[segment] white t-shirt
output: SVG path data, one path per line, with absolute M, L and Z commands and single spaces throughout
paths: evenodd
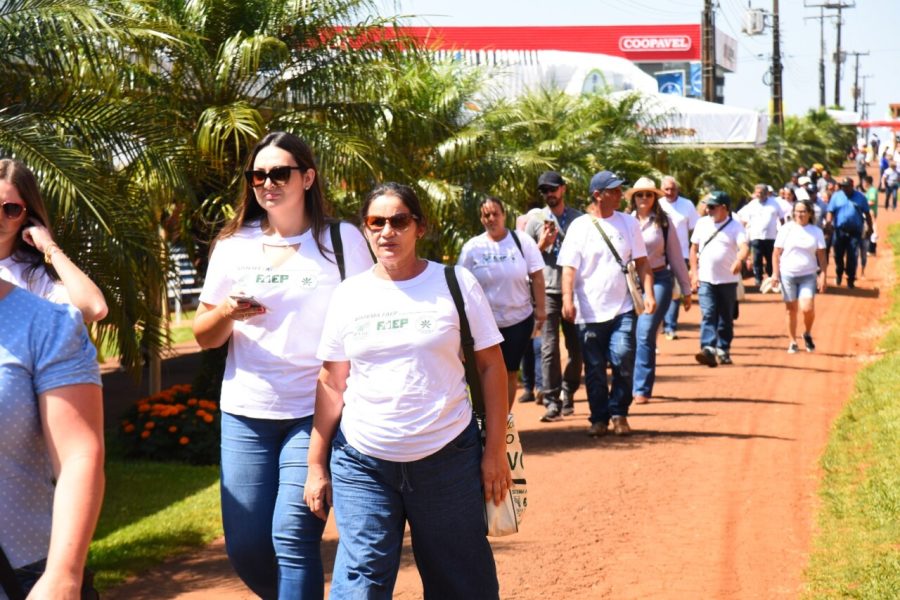
M 817 273 L 818 265 L 815 251 L 826 248 L 824 234 L 820 228 L 811 223 L 801 227 L 798 223 L 791 221 L 781 228 L 775 241 L 775 247 L 783 249 L 780 261 L 780 274 L 796 277 Z
M 31 263 L 17 261 L 11 256 L 0 260 L 0 278 L 26 290 L 36 295 L 58 304 L 72 304 L 67 291 L 61 282 L 55 281 L 50 277 L 43 265 L 39 265 L 36 269 L 28 273 Z
M 499 242 L 494 242 L 486 232 L 471 239 L 464 244 L 457 263 L 474 274 L 489 301 L 497 326 L 502 328 L 512 326 L 528 318 L 533 312 L 528 275 L 543 270 L 544 260 L 534 240 L 522 232 L 517 237 L 521 244 L 521 252 L 512 237 L 516 233 L 510 232 Z
M 695 228 L 696 224 L 700 217 L 695 205 L 688 199 L 679 195 L 675 202 L 670 202 L 666 197 L 660 197 L 659 202 L 663 209 L 672 219 L 675 225 L 683 255 L 686 259 L 689 255 L 689 246 L 690 232 Z M 680 222 L 677 217 L 681 218 Z
M 323 361 L 350 361 L 350 371 L 343 396 L 344 404 L 340 427 L 349 444 L 364 454 L 384 460 L 410 462 L 432 455 L 460 434 L 472 419 L 462 361 L 459 316 L 446 282 L 443 264 L 429 263 L 423 272 L 408 281 L 393 281 L 377 277 L 371 270 L 342 282 L 332 297 L 317 355 Z M 466 269 L 455 267 L 476 351 L 498 344 L 502 341 L 486 297 L 474 276 Z
M 229 294 L 239 291 L 255 297 L 268 309 L 264 314 L 234 323 L 227 359 L 221 397 L 222 410 L 231 414 L 263 419 L 287 419 L 306 417 L 314 412 L 316 384 L 321 364 L 315 356 L 325 315 L 332 293 L 340 281 L 339 269 L 331 253 L 323 258 L 310 231 L 286 240 L 263 235 L 258 223 L 216 243 L 199 301 L 216 306 Z M 365 241 L 359 231 L 349 224 L 342 224 L 340 229 L 347 276 L 362 272 L 373 264 Z M 264 254 L 264 240 L 272 245 L 299 244 L 299 251 L 278 267 L 271 267 L 269 258 Z M 323 246 L 331 250 L 330 232 L 325 230 Z
M 779 209 L 781 218 L 786 221 L 792 219 L 793 203 L 790 201 L 780 197 L 776 197 L 775 200 Z
M 575 268 L 574 301 L 576 308 L 576 323 L 603 323 L 634 308 L 627 286 L 625 275 L 596 226 L 592 215 L 583 215 L 572 222 L 560 251 L 557 264 Z M 635 258 L 646 257 L 647 254 L 639 223 L 633 216 L 616 211 L 609 219 L 596 219 L 606 233 L 624 264 Z
M 781 216 L 781 209 L 773 199 L 762 202 L 758 199 L 754 199 L 738 211 L 738 216 L 741 222 L 747 226 L 749 240 L 760 240 L 775 239 Z
M 713 284 L 736 283 L 740 278 L 740 274 L 733 274 L 730 269 L 737 258 L 740 245 L 747 243 L 747 235 L 741 223 L 734 218 L 726 225 L 710 240 L 716 230 L 723 226 L 725 222 L 716 223 L 711 216 L 705 216 L 698 221 L 691 238 L 691 243 L 698 245 L 698 276 L 700 281 Z

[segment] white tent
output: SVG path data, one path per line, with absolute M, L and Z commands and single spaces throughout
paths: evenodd
M 764 145 L 767 138 L 768 116 L 753 110 L 718 104 L 674 95 L 653 93 L 641 95 L 641 109 L 647 116 L 645 127 L 656 139 L 658 144 L 663 146 L 726 147 L 752 147 Z M 631 92 L 614 92 L 609 96 L 614 99 L 624 99 Z
M 453 55 L 456 59 L 472 65 L 487 66 L 491 74 L 485 95 L 489 101 L 502 98 L 513 99 L 528 91 L 547 88 L 559 89 L 573 95 L 584 93 L 615 91 L 638 91 L 644 93 L 656 93 L 657 81 L 626 59 L 607 55 L 558 51 L 541 50 L 537 51 L 497 51 L 461 52 Z

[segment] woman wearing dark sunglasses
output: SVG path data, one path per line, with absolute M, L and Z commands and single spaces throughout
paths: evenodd
M 409 522 L 417 568 L 422 578 L 425 598 L 498 598 L 498 584 L 492 552 L 485 535 L 484 499 L 499 503 L 512 485 L 505 445 L 507 407 L 505 370 L 499 344 L 502 340 L 486 299 L 476 279 L 462 267 L 455 270 L 465 302 L 486 404 L 486 436 L 483 454 L 479 433 L 467 395 L 461 349 L 459 316 L 449 291 L 443 266 L 418 257 L 417 242 L 426 232 L 426 220 L 415 192 L 406 186 L 389 182 L 373 190 L 362 206 L 365 234 L 379 262 L 372 269 L 341 284 L 332 299 L 317 356 L 323 360 L 309 460 L 305 500 L 323 520 L 332 500 L 340 538 L 331 585 L 332 598 L 391 598 L 399 567 L 404 528 Z
M 101 291 L 65 254 L 53 239 L 49 229 L 49 219 L 34 175 L 21 161 L 3 158 L 0 162 L 0 277 L 37 295 L 57 303 L 71 304 L 80 310 L 84 321 L 89 323 L 105 318 L 108 309 Z
M 499 198 L 489 196 L 482 200 L 480 206 L 481 220 L 486 232 L 467 241 L 463 246 L 457 264 L 466 268 L 475 276 L 485 293 L 490 305 L 496 322 L 504 339 L 501 346 L 507 373 L 509 409 L 512 408 L 518 384 L 518 371 L 522 358 L 535 330 L 540 331 L 546 318 L 544 279 L 543 275 L 544 261 L 536 242 L 529 236 L 509 231 L 505 225 L 506 212 Z
M 236 572 L 253 592 L 263 598 L 322 598 L 324 591 L 324 574 L 319 550 L 324 524 L 302 500 L 307 467 L 307 451 L 315 402 L 316 383 L 321 363 L 315 355 L 326 310 L 341 277 L 326 217 L 325 201 L 313 154 L 305 142 L 290 133 L 274 132 L 264 137 L 249 154 L 241 198 L 234 219 L 226 225 L 216 239 L 194 323 L 194 333 L 201 347 L 213 348 L 229 342 L 221 399 L 222 415 L 221 497 L 227 552 Z M 340 229 L 346 274 L 361 272 L 373 264 L 364 239 L 356 228 L 342 223 Z
M 677 224 L 675 220 L 682 218 L 679 214 L 671 215 L 665 212 L 659 200 L 664 194 L 651 178 L 641 177 L 626 194 L 629 205 L 629 212 L 638 219 L 647 252 L 647 259 L 653 271 L 654 296 L 657 304 L 653 313 L 638 315 L 635 331 L 636 345 L 633 385 L 634 404 L 646 404 L 652 396 L 655 379 L 657 333 L 672 300 L 673 288 L 673 277 L 677 279 L 681 290 L 691 290 L 690 279 L 677 235 Z M 689 310 L 692 298 L 689 291 L 682 295 L 684 310 Z

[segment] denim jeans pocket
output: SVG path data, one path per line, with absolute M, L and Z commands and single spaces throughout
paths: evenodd
M 478 426 L 477 421 L 473 418 L 472 420 L 460 434 L 446 445 L 444 449 L 461 453 L 469 451 L 481 443 L 481 431 Z

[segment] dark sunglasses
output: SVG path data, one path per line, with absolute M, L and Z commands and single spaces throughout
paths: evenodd
M 406 229 L 411 225 L 413 221 L 418 221 L 418 217 L 409 213 L 399 213 L 389 217 L 377 216 L 368 216 L 364 218 L 364 223 L 368 231 L 377 232 L 382 230 L 388 222 L 393 230 L 398 231 L 402 231 Z
M 636 192 L 632 195 L 637 198 L 655 198 L 655 194 L 652 192 Z
M 551 186 L 542 186 L 538 188 L 539 193 L 544 195 L 552 192 L 558 189 L 558 186 L 555 187 Z
M 280 166 L 271 169 L 267 172 L 260 169 L 246 171 L 244 174 L 247 181 L 250 186 L 255 188 L 264 185 L 266 179 L 270 179 L 275 186 L 284 186 L 290 179 L 292 170 L 296 170 L 300 171 L 305 170 L 301 167 Z
M 24 213 L 26 208 L 22 205 L 16 203 L 8 202 L 2 204 L 2 211 L 6 218 L 11 219 L 17 219 L 21 217 Z

